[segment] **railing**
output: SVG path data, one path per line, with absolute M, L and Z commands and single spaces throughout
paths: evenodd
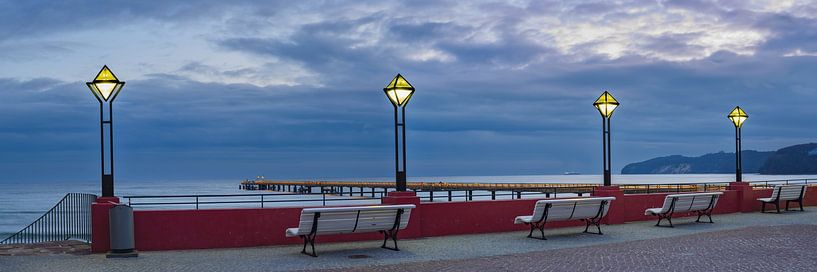
M 321 184 L 308 184 L 316 187 L 305 187 L 290 193 L 271 193 L 218 195 L 214 194 L 202 195 L 167 195 L 123 196 L 131 207 L 160 206 L 168 206 L 173 207 L 186 206 L 197 209 L 215 207 L 220 208 L 251 204 L 255 207 L 315 206 L 364 204 L 353 201 L 378 201 L 392 190 L 388 187 L 382 191 L 364 191 L 362 186 L 359 191 L 347 190 L 335 190 L 330 187 L 320 187 Z M 428 183 L 427 189 L 412 189 L 423 202 L 448 201 L 468 201 L 537 198 L 548 198 L 582 196 L 593 194 L 597 185 L 577 184 L 567 184 L 549 185 L 531 184 L 525 187 L 514 184 L 514 186 L 503 186 L 499 183 L 491 183 L 489 187 L 471 185 L 471 189 L 438 189 Z M 706 182 L 702 183 L 653 184 L 623 184 L 617 185 L 627 194 L 673 193 L 711 191 L 724 191 L 730 182 Z M 798 184 L 817 185 L 817 179 L 790 179 L 783 180 L 753 181 L 749 183 L 754 187 L 760 188 L 773 186 L 779 184 Z M 377 184 L 366 183 L 362 185 L 372 186 Z M 345 185 L 354 187 L 354 182 Z
M 226 195 L 218 194 L 194 195 L 157 195 L 135 196 L 122 196 L 122 198 L 127 199 L 127 205 L 134 207 L 141 206 L 184 206 L 195 207 L 196 211 L 202 206 L 228 207 L 243 204 L 259 204 L 255 207 L 265 208 L 265 204 L 271 204 L 280 207 L 286 204 L 318 205 L 323 206 L 341 201 L 368 201 L 375 200 L 379 201 L 381 197 L 340 197 L 325 193 L 298 194 L 300 195 L 276 193 L 269 193 L 265 194 L 230 194 Z M 311 198 L 304 198 L 304 196 L 315 196 Z
M 507 190 L 413 190 L 422 201 L 433 202 L 442 200 L 450 202 L 457 201 L 493 200 L 510 199 L 537 198 L 552 198 L 572 196 L 582 196 L 586 194 L 592 194 L 594 187 L 584 186 L 579 186 L 569 187 L 565 186 L 563 187 L 557 187 L 546 189 L 542 188 L 523 190 L 525 189 Z
M 0 241 L 1 244 L 38 243 L 52 241 L 60 241 L 73 239 L 90 243 L 92 239 L 91 236 L 91 204 L 97 199 L 97 195 L 81 193 L 68 193 L 57 204 L 35 221 L 18 232 Z
M 813 179 L 789 179 L 785 180 L 778 180 L 756 181 L 749 181 L 750 185 L 754 187 L 772 187 L 776 185 L 781 185 L 800 184 L 810 186 L 817 185 L 817 180 Z
M 679 192 L 719 191 L 725 190 L 730 182 L 705 182 L 701 183 L 689 183 L 667 184 L 636 184 L 618 185 L 625 193 L 630 194 L 668 193 Z M 817 180 L 813 179 L 786 179 L 782 180 L 748 181 L 748 183 L 755 188 L 769 188 L 778 185 L 800 184 L 810 186 L 817 185 Z

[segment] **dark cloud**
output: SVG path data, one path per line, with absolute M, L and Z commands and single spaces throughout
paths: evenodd
M 590 104 L 603 90 L 610 90 L 622 103 L 613 120 L 615 169 L 629 162 L 670 154 L 694 155 L 731 149 L 733 129 L 725 116 L 732 107 L 739 104 L 751 115 L 744 130 L 746 148 L 772 150 L 787 145 L 811 141 L 817 130 L 810 125 L 817 82 L 817 57 L 783 57 L 796 48 L 815 51 L 814 20 L 789 14 L 768 14 L 743 10 L 729 11 L 709 2 L 667 2 L 666 5 L 723 17 L 740 26 L 759 28 L 772 33 L 749 55 L 723 49 L 705 57 L 675 62 L 638 52 L 612 59 L 608 56 L 587 54 L 605 41 L 593 41 L 574 45 L 570 54 L 558 50 L 554 38 L 517 30 L 525 16 L 559 10 L 552 4 L 535 3 L 523 8 L 503 3 L 480 4 L 476 9 L 500 18 L 481 25 L 455 20 L 429 20 L 381 11 L 349 17 L 337 5 L 323 4 L 329 15 L 291 29 L 292 35 L 258 35 L 258 29 L 280 18 L 282 10 L 272 6 L 239 3 L 231 8 L 251 7 L 243 18 L 224 18 L 226 30 L 237 30 L 226 36 L 206 37 L 219 52 L 240 54 L 258 61 L 253 67 L 223 67 L 201 59 L 180 64 L 171 72 L 151 72 L 129 82 L 115 104 L 118 172 L 125 179 L 188 178 L 242 178 L 262 173 L 272 177 L 367 177 L 392 175 L 393 141 L 392 109 L 381 89 L 399 71 L 418 88 L 407 109 L 410 175 L 480 175 L 560 173 L 565 171 L 598 172 L 600 116 Z M 68 179 L 93 179 L 97 172 L 98 141 L 97 104 L 83 83 L 44 78 L 31 80 L 0 78 L 0 180 L 29 180 L 45 169 Z M 11 5 L 14 12 L 31 12 L 33 24 L 17 29 L 4 23 L 0 30 L 8 39 L 89 28 L 115 16 L 127 20 L 180 22 L 187 19 L 225 16 L 221 4 L 183 4 L 137 3 L 98 19 L 75 19 L 80 15 L 98 12 L 101 8 L 62 3 L 32 12 L 43 3 L 27 2 Z M 633 34 L 635 49 L 679 56 L 694 55 L 710 49 L 693 43 L 707 32 L 692 32 L 684 34 Z M 219 82 L 222 78 L 262 75 L 273 67 L 294 64 L 314 74 L 313 82 L 291 85 Z M 574 6 L 569 16 L 629 16 L 621 11 L 628 5 L 600 3 Z M 399 5 L 415 7 L 418 15 L 436 8 L 459 9 L 456 3 L 434 1 Z M 430 52 L 450 57 L 423 59 L 412 56 Z M 54 14 L 60 8 L 81 11 L 73 14 Z M 495 40 L 487 41 L 475 38 L 487 33 Z M 20 18 L 5 18 L 6 22 L 19 22 Z

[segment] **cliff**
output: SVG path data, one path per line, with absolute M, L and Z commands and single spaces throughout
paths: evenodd
M 628 164 L 621 171 L 622 174 L 723 174 L 735 172 L 735 153 L 717 152 L 719 153 L 712 153 L 697 157 L 689 157 L 677 155 L 655 158 L 640 162 Z M 761 167 L 774 152 L 762 152 L 751 150 L 745 150 L 742 152 L 743 160 L 743 173 L 758 173 Z
M 782 148 L 771 155 L 759 169 L 761 174 L 792 175 L 817 174 L 817 143 L 809 143 Z

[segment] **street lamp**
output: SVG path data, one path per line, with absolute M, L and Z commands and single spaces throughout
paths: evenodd
M 604 186 L 611 186 L 611 154 L 610 131 L 610 121 L 613 111 L 619 106 L 619 102 L 606 90 L 593 104 L 595 106 L 602 116 L 603 132 L 602 136 L 603 140 L 603 152 Z
M 415 90 L 413 86 L 401 75 L 397 74 L 394 78 L 383 90 L 393 105 L 394 109 L 395 131 L 395 156 L 396 178 L 396 191 L 406 191 L 406 141 L 405 137 L 406 133 L 405 120 L 405 106 L 412 96 Z M 400 108 L 400 117 L 398 120 L 398 108 Z M 402 139 L 402 149 L 400 143 L 399 139 Z M 402 157 L 402 169 L 401 167 L 400 158 Z M 401 127 L 402 132 L 398 131 Z M 400 154 L 402 150 L 402 156 Z
M 105 64 L 93 81 L 86 83 L 99 102 L 100 106 L 100 126 L 101 148 L 101 175 L 102 197 L 114 197 L 114 180 L 113 176 L 114 172 L 113 131 L 112 106 L 114 100 L 126 82 L 120 81 Z M 105 105 L 107 102 L 107 120 L 105 120 Z M 107 146 L 105 140 L 106 132 L 108 137 Z M 108 155 L 106 158 L 106 146 L 108 151 Z
M 735 126 L 736 130 L 736 139 L 735 137 L 736 145 L 736 182 L 742 182 L 742 167 L 741 144 L 741 128 L 743 124 L 748 117 L 744 110 L 737 106 L 729 113 L 728 117 L 732 122 Z

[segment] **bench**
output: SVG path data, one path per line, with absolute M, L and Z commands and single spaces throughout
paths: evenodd
M 704 214 L 709 218 L 709 222 L 703 222 L 706 223 L 713 223 L 711 216 L 711 214 L 722 192 L 709 192 L 707 193 L 700 193 L 678 194 L 667 195 L 664 200 L 663 207 L 646 209 L 645 215 L 654 215 L 659 217 L 659 219 L 655 226 L 661 226 L 661 222 L 665 219 L 669 222 L 669 227 L 674 227 L 674 226 L 671 220 L 674 213 L 696 212 L 698 217 L 695 222 L 701 223 L 700 219 Z
M 310 256 L 317 257 L 315 249 L 315 237 L 319 234 L 336 234 L 378 232 L 384 234 L 383 248 L 398 251 L 397 242 L 398 231 L 406 228 L 409 222 L 410 214 L 415 205 L 391 205 L 369 206 L 310 208 L 306 208 L 302 210 L 298 227 L 286 229 L 286 237 L 301 237 L 304 242 L 302 253 Z M 386 243 L 391 239 L 395 247 L 387 247 Z M 311 246 L 311 254 L 306 251 L 307 243 Z
M 555 199 L 541 200 L 536 202 L 532 215 L 526 216 L 519 216 L 515 218 L 514 224 L 523 224 L 530 225 L 530 231 L 527 237 L 536 239 L 547 240 L 544 235 L 544 225 L 549 222 L 559 221 L 580 220 L 586 222 L 586 227 L 583 233 L 590 233 L 588 230 L 591 225 L 596 226 L 598 230 L 597 234 L 601 235 L 600 222 L 603 217 L 607 214 L 611 201 L 615 200 L 615 197 L 591 197 L 589 198 Z M 541 238 L 533 237 L 532 233 L 537 228 L 541 234 Z
M 761 212 L 765 212 L 766 204 L 774 204 L 778 213 L 780 213 L 780 205 L 781 201 L 786 201 L 785 210 L 789 212 L 789 205 L 791 202 L 795 202 L 799 203 L 800 209 L 803 212 L 803 198 L 806 186 L 804 185 L 776 185 L 772 193 L 770 198 L 762 198 L 756 199 L 762 203 L 762 208 Z

